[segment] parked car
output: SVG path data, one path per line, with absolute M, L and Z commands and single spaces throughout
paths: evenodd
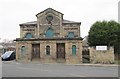
M 2 61 L 7 61 L 14 60 L 16 57 L 16 53 L 13 51 L 9 51 L 5 52 L 2 56 L 1 55 Z

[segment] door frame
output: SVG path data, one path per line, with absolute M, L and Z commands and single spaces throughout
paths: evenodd
M 56 58 L 59 59 L 60 58 L 61 59 L 65 59 L 65 43 L 56 43 Z M 62 53 L 62 51 L 63 51 L 63 52 Z
M 32 61 L 34 59 L 40 59 L 40 44 L 38 43 L 34 44 L 32 44 L 31 57 Z M 33 56 L 34 52 L 33 54 L 34 49 L 33 51 L 34 46 L 36 50 L 37 47 L 37 52 L 36 52 L 38 56 L 39 57 L 35 56 L 36 57 Z

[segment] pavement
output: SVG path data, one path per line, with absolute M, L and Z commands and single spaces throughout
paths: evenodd
M 78 66 L 94 66 L 103 67 L 101 66 L 106 67 L 113 67 L 120 66 L 120 65 L 116 64 L 93 64 L 89 63 L 77 64 L 72 64 L 60 63 L 41 63 L 44 64 L 52 64 L 65 65 Z M 39 62 L 18 62 L 14 60 L 12 61 L 2 61 L 2 63 L 13 63 L 20 64 L 21 63 L 28 64 L 32 63 L 30 64 L 42 64 Z
M 73 64 L 76 66 L 107 66 L 111 67 L 116 66 L 120 66 L 120 65 L 114 64 Z

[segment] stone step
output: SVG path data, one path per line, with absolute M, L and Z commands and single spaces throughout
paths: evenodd
M 59 63 L 65 63 L 66 62 L 65 59 L 57 59 L 56 62 Z

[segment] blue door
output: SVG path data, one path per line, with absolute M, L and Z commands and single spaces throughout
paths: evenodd
M 68 32 L 68 38 L 74 38 L 74 32 Z
M 26 38 L 32 38 L 33 37 L 31 33 L 27 33 L 26 36 Z
M 46 32 L 46 37 L 50 38 L 53 37 L 53 33 L 54 34 L 52 29 L 50 27 Z
M 76 56 L 76 45 L 72 45 L 72 55 L 75 56 Z

